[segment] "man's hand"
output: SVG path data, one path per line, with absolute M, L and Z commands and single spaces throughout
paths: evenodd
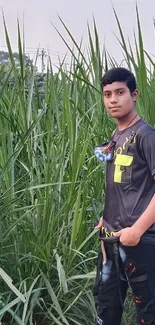
M 121 243 L 125 246 L 136 246 L 139 242 L 141 237 L 138 231 L 132 226 L 133 227 L 128 227 L 123 229 L 119 231 L 114 233 L 113 235 L 116 236 L 118 236 Z
M 97 229 L 99 230 L 103 225 L 103 215 L 100 219 L 98 225 L 94 228 Z

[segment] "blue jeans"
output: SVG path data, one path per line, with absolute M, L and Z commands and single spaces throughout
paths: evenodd
M 123 304 L 126 296 L 128 285 L 131 287 L 136 308 L 137 316 L 137 324 L 142 325 L 155 325 L 155 244 L 148 244 L 141 242 L 139 244 L 133 247 L 128 247 L 121 244 L 105 244 L 105 247 L 107 255 L 107 261 L 100 273 L 100 280 L 98 290 L 98 303 L 97 310 L 98 316 L 96 325 L 120 325 L 123 311 Z M 118 254 L 113 250 L 116 245 Z

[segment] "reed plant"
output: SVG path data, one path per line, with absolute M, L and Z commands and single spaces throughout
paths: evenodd
M 31 67 L 27 67 L 24 60 L 25 44 L 21 37 L 20 27 L 18 22 L 18 49 L 20 61 L 20 66 L 16 66 L 5 20 L 4 25 L 7 46 L 10 57 L 10 66 L 0 66 L 0 175 L 1 185 L 0 208 L 0 259 L 1 263 L 0 274 L 0 319 L 3 324 L 12 325 L 18 324 L 23 325 L 75 325 L 94 324 L 96 315 L 94 298 L 92 292 L 95 279 L 95 266 L 99 245 L 98 236 L 94 227 L 102 213 L 105 189 L 105 169 L 103 165 L 98 163 L 94 156 L 94 146 L 109 139 L 116 124 L 107 116 L 103 106 L 100 86 L 101 76 L 108 68 L 119 65 L 108 53 L 106 47 L 101 51 L 97 25 L 94 18 L 93 23 L 93 32 L 88 25 L 88 33 L 89 43 L 87 51 L 82 50 L 82 45 L 77 43 L 65 24 L 60 18 L 63 27 L 70 37 L 74 47 L 74 52 L 62 35 L 58 32 L 71 54 L 71 63 L 69 68 L 60 62 L 57 72 L 53 71 L 51 62 L 49 58 L 46 74 L 43 77 L 42 92 L 38 86 L 38 74 L 35 64 Z M 146 51 L 144 47 L 139 15 L 137 7 L 137 34 L 134 46 L 125 38 L 118 16 L 114 11 L 120 35 L 118 39 L 124 58 L 126 66 L 132 70 L 136 76 L 140 93 L 139 99 L 137 103 L 139 114 L 154 126 L 155 122 L 155 93 L 154 60 Z M 127 301 L 127 311 L 123 317 L 123 325 L 134 325 L 134 307 L 130 300 L 130 292 Z

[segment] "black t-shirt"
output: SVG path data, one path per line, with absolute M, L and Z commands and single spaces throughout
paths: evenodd
M 113 139 L 116 143 L 115 150 L 115 155 L 113 161 L 107 162 L 106 175 L 106 193 L 104 210 L 103 214 L 104 220 L 104 225 L 108 232 L 116 231 L 126 227 L 132 226 L 145 210 L 155 193 L 155 181 L 153 177 L 155 173 L 155 129 L 143 120 L 139 119 L 135 124 L 123 131 L 116 130 Z M 142 240 L 150 242 L 155 242 L 155 225 L 154 223 L 142 237 Z M 130 144 L 131 134 L 132 136 L 132 140 Z

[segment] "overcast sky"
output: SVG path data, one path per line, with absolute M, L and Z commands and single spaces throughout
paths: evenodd
M 17 46 L 17 16 L 19 19 L 22 28 L 24 13 L 24 19 L 26 46 L 26 51 L 33 56 L 38 46 L 42 48 L 49 49 L 53 63 L 58 63 L 57 54 L 58 52 L 61 58 L 64 56 L 67 50 L 63 42 L 53 27 L 51 21 L 65 37 L 67 41 L 68 38 L 58 18 L 58 14 L 62 18 L 65 23 L 77 41 L 80 42 L 81 38 L 84 37 L 84 44 L 87 45 L 87 21 L 92 27 L 92 17 L 95 16 L 102 48 L 105 40 L 108 50 L 116 57 L 117 61 L 122 59 L 121 58 L 120 50 L 115 37 L 114 33 L 119 35 L 117 26 L 112 7 L 112 3 L 118 15 L 125 35 L 133 41 L 133 30 L 136 29 L 136 0 L 81 0 L 25 0 L 0 0 L 1 6 L 4 12 L 5 17 L 13 50 L 16 50 Z M 155 0 L 137 0 L 139 9 L 142 29 L 146 48 L 150 54 L 155 54 L 155 39 L 153 23 L 153 18 L 155 18 Z M 0 16 L 0 50 L 5 49 L 6 44 L 5 41 L 2 19 L 2 13 Z

